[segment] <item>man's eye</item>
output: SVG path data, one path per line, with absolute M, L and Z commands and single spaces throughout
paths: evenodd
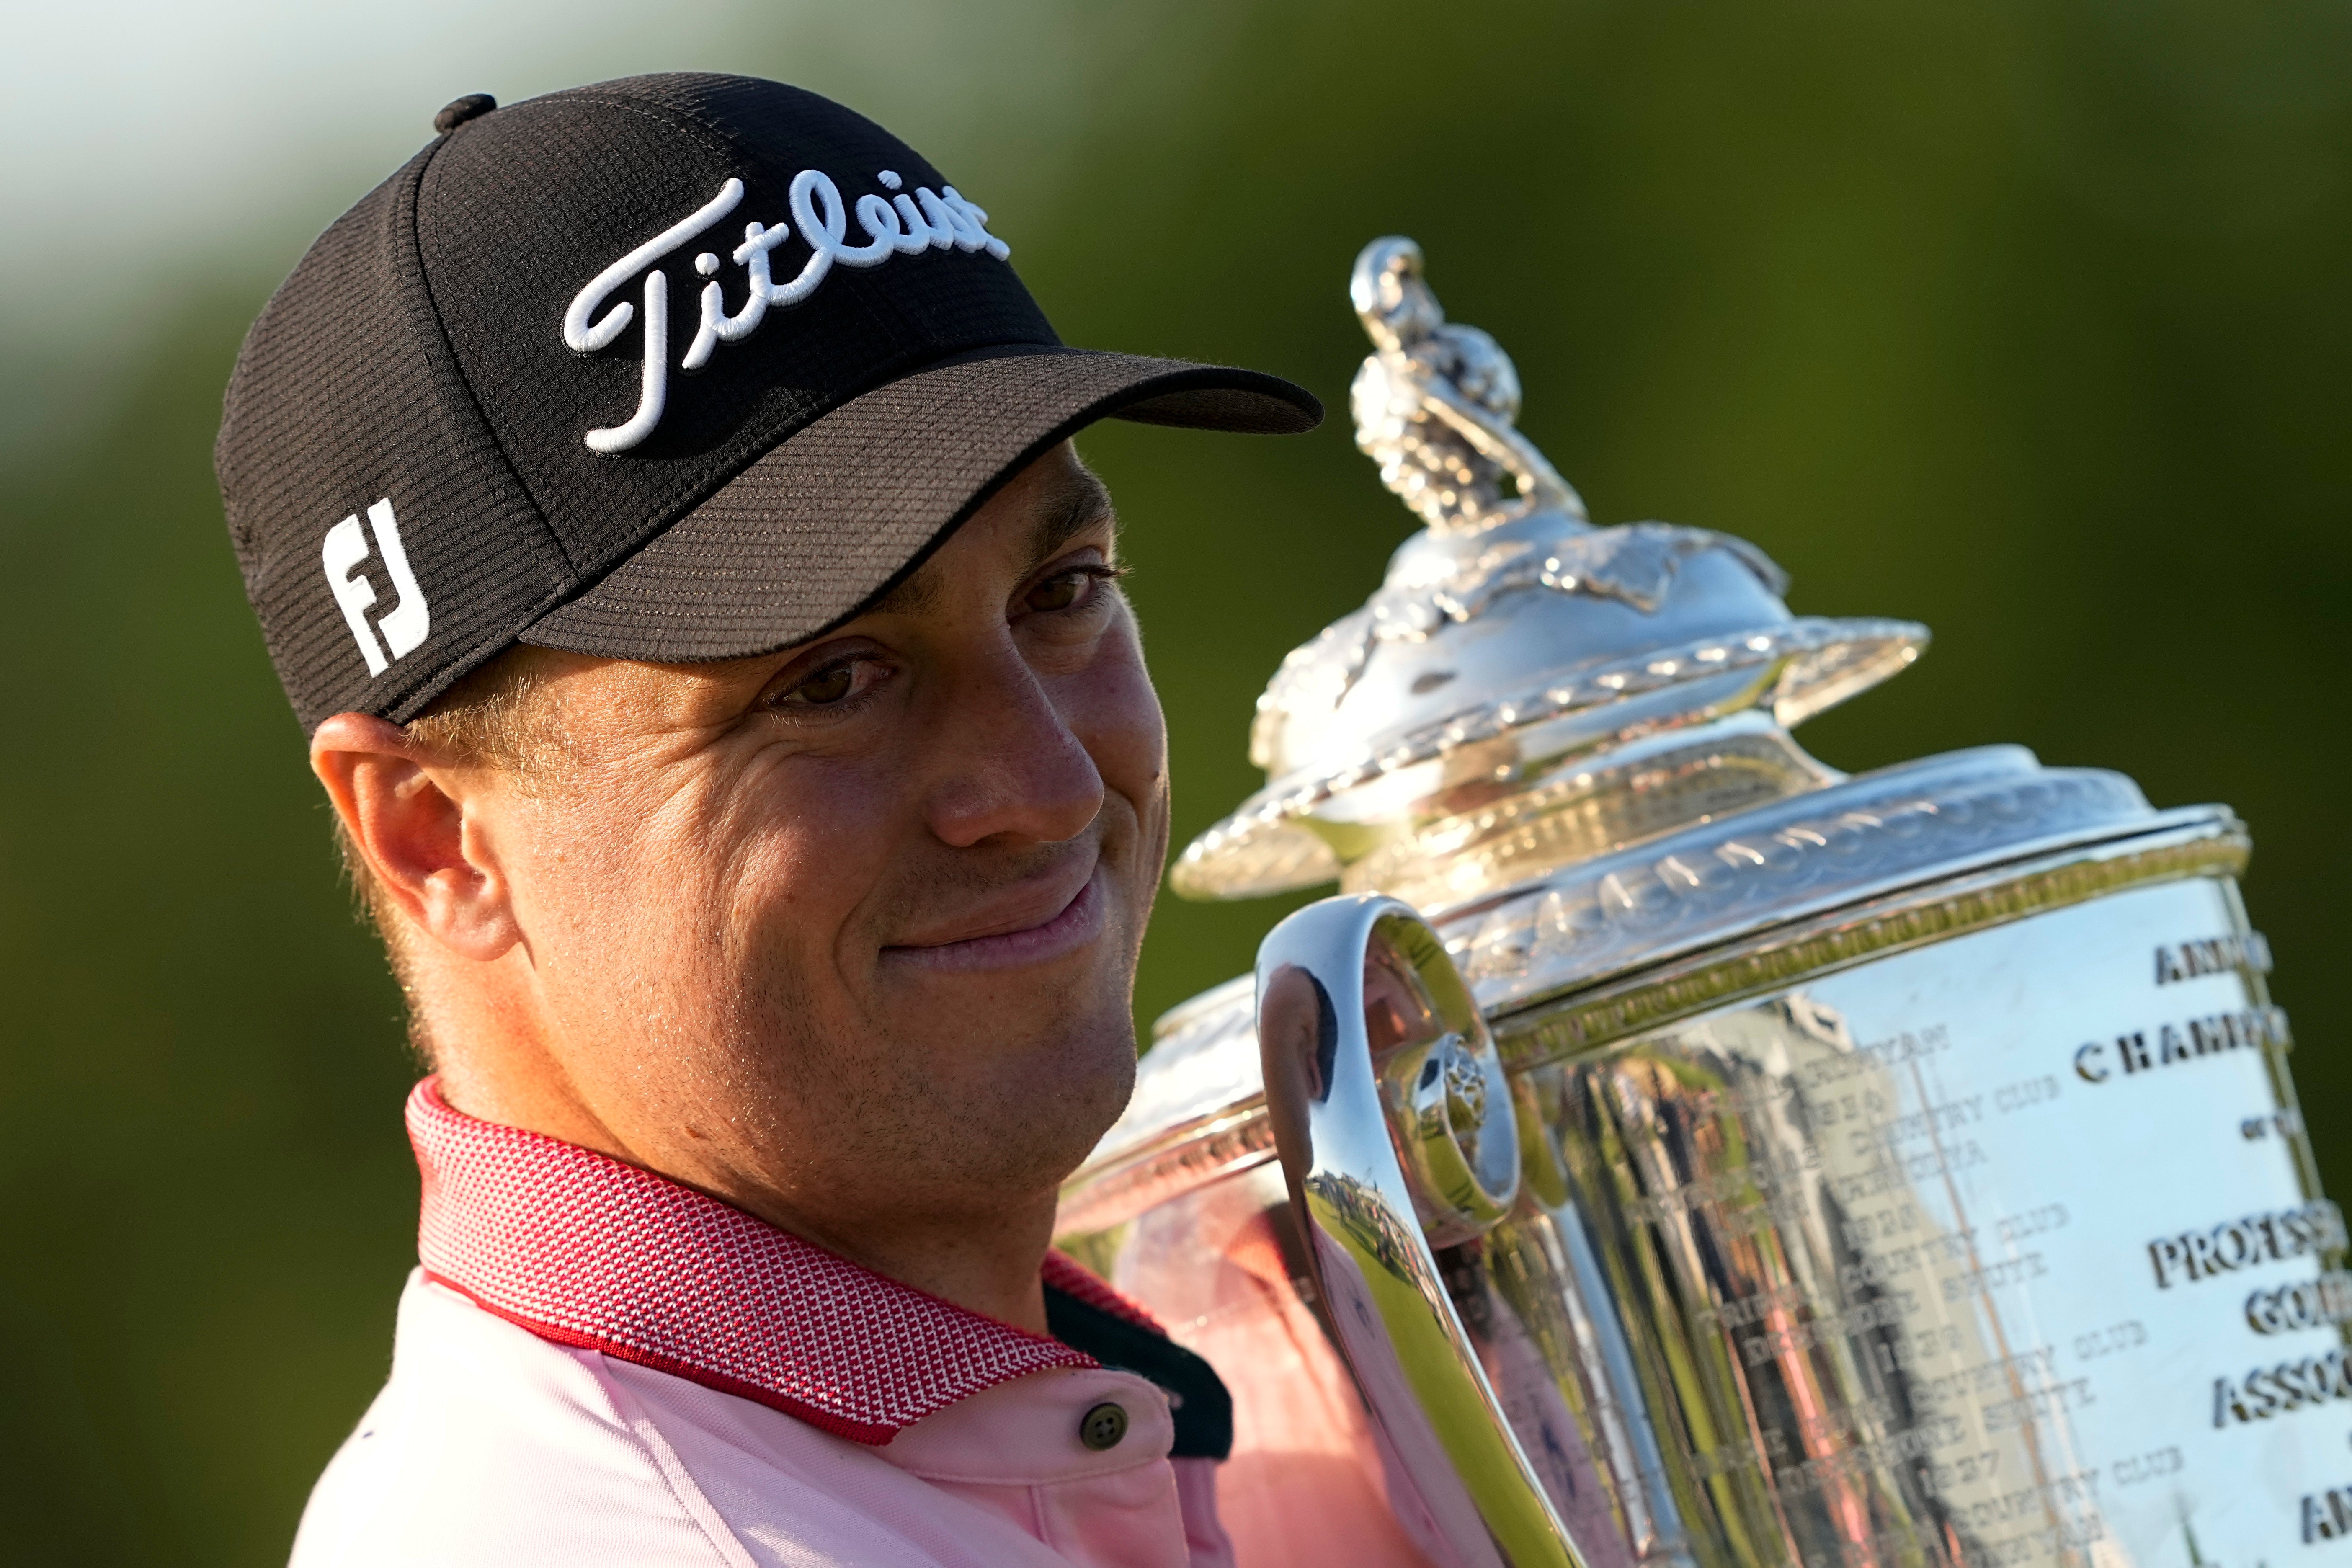
M 1033 611 L 1048 613 L 1073 608 L 1089 596 L 1098 581 L 1115 574 L 1105 568 L 1080 568 L 1058 574 L 1043 581 L 1031 590 L 1024 602 L 1027 608 Z
M 846 663 L 822 669 L 792 689 L 787 695 L 792 700 L 812 706 L 826 706 L 838 703 L 851 694 L 856 683 L 854 668 Z

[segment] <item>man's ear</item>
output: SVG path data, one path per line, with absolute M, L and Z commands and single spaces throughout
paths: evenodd
M 326 720 L 311 736 L 310 761 L 353 845 L 387 900 L 405 921 L 457 955 L 484 963 L 500 958 L 520 940 L 507 880 L 492 854 L 479 808 L 480 769 L 459 769 L 424 752 L 402 729 L 380 718 L 347 711 Z

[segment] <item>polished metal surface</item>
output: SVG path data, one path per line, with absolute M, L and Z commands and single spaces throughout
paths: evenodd
M 1359 445 L 1380 463 L 1382 479 L 1429 525 L 1395 552 L 1381 586 L 1366 605 L 1290 654 L 1259 704 L 1250 750 L 1268 785 L 1184 850 L 1171 880 L 1187 897 L 1244 897 L 1338 879 L 1433 902 L 1464 895 L 1463 839 L 1481 838 L 1485 887 L 1501 887 L 1581 856 L 1702 817 L 1832 783 L 1840 776 L 1805 756 L 1781 730 L 1904 668 L 1927 639 L 1913 622 L 1793 617 L 1780 598 L 1786 578 L 1759 550 L 1728 535 L 1657 521 L 1594 528 L 1578 496 L 1515 427 L 1519 385 L 1509 359 L 1486 333 L 1444 321 L 1412 241 L 1390 237 L 1369 245 L 1356 265 L 1350 296 L 1374 345 L 1352 389 Z M 1622 788 L 1613 769 L 1669 767 L 1676 746 L 1695 758 L 1675 792 Z M 1504 832 L 1489 817 L 1504 799 L 1518 809 Z M 1612 809 L 1639 795 L 1643 816 Z M 1442 870 L 1444 890 L 1418 885 Z
M 2247 1299 L 2322 1280 L 2324 1255 L 2343 1243 L 2312 1178 L 2284 1070 L 2285 1029 L 2252 966 L 2166 983 L 2164 954 L 2247 935 L 2226 877 L 2168 877 L 1844 967 L 1589 1051 L 1536 1010 L 1504 1026 L 1542 1124 L 1523 1205 L 1477 1243 L 1477 1267 L 1454 1272 L 1465 1321 L 1511 1324 L 1545 1348 L 1544 1381 L 1588 1389 L 1592 1405 L 1659 1452 L 1620 1473 L 1661 1523 L 1653 1551 L 1714 1563 L 2187 1563 L 2279 1558 L 2303 1545 L 2302 1500 L 2336 1484 L 2342 1433 L 2315 1388 L 2296 1405 L 2253 1411 L 2233 1393 L 2254 1368 L 2318 1365 L 2328 1399 L 2350 1394 L 2333 1324 L 2257 1329 Z M 2217 1265 L 2197 1279 L 2167 1254 L 2201 1246 Z M 2288 1216 L 2307 1215 L 2307 1243 L 2288 1239 Z
M 1581 1567 L 1580 1559 L 1518 1444 L 1459 1318 L 1430 1307 L 1446 1292 L 1432 1246 L 1469 1239 L 1494 1226 L 1517 1193 L 1518 1149 L 1510 1094 L 1484 1023 L 1434 934 L 1408 907 L 1389 899 L 1357 897 L 1325 900 L 1281 922 L 1263 943 L 1257 977 L 1259 1028 L 1273 1124 L 1316 1290 L 1398 1468 L 1407 1512 L 1430 1555 L 1463 1568 Z
M 2019 747 L 1981 747 L 1848 778 L 1805 755 L 1786 726 L 1903 667 L 1926 640 L 1907 624 L 1791 618 L 1777 569 L 1739 541 L 1658 524 L 1592 529 L 1572 491 L 1515 429 L 1517 375 L 1490 338 L 1444 323 L 1408 241 L 1368 247 L 1351 292 L 1376 348 L 1357 384 L 1359 440 L 1427 528 L 1399 551 L 1374 600 L 1292 656 L 1263 700 L 1253 744 L 1269 786 L 1185 853 L 1178 889 L 1218 897 L 1336 880 L 1350 891 L 1284 921 L 1245 976 L 1164 1018 L 1128 1112 L 1064 1192 L 1061 1242 L 1143 1300 L 1235 1385 L 1236 1443 L 1219 1490 L 1243 1568 L 1287 1563 L 1890 1565 L 2280 1566 L 2352 1543 L 2351 1280 L 2343 1219 L 2320 1194 L 2285 1064 L 2290 1040 L 2236 889 L 2250 841 L 2225 808 L 2155 809 L 2118 773 L 2044 767 Z

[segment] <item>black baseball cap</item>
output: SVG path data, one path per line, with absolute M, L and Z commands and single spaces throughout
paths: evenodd
M 1257 433 L 1303 432 L 1322 416 L 1309 393 L 1265 373 L 1065 347 L 1013 269 L 983 207 L 885 129 L 819 96 L 770 80 L 673 73 L 587 86 L 503 108 L 478 95 L 441 110 L 436 139 L 320 237 L 248 333 L 228 388 L 215 457 L 233 544 L 277 669 L 306 729 L 343 710 L 406 721 L 464 675 L 519 641 L 617 657 L 678 661 L 742 657 L 795 645 L 852 616 L 911 570 L 1006 479 L 1056 442 L 1101 417 Z

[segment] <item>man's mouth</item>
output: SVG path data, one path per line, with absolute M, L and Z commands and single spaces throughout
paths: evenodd
M 885 947 L 883 958 L 942 972 L 971 972 L 1018 968 L 1056 960 L 1092 944 L 1104 931 L 1108 903 L 1103 866 L 1098 858 L 1075 892 L 1064 893 L 1067 882 L 1056 877 L 1046 886 L 1017 889 L 971 922 L 969 934 L 958 933 L 922 942 Z

